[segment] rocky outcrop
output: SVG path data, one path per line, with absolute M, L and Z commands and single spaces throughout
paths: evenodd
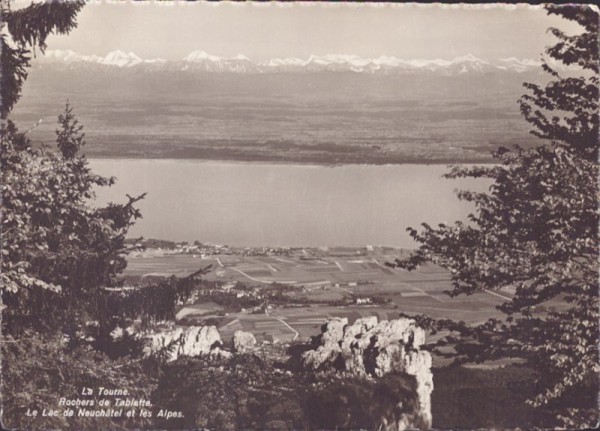
M 376 316 L 359 319 L 349 326 L 347 319 L 334 318 L 323 325 L 316 349 L 305 352 L 302 357 L 302 362 L 305 368 L 315 370 L 332 368 L 355 375 L 381 377 L 392 371 L 402 372 L 415 377 L 417 384 L 417 392 L 420 408 L 419 417 L 426 427 L 431 427 L 431 393 L 433 389 L 433 376 L 431 370 L 431 356 L 428 351 L 419 350 L 425 341 L 425 331 L 417 326 L 414 320 L 405 318 L 395 320 L 378 322 Z M 404 428 L 404 424 L 397 427 Z
M 206 355 L 227 357 L 232 354 L 221 349 L 222 344 L 220 336 L 215 326 L 193 326 L 185 328 L 179 327 L 169 330 L 149 335 L 147 344 L 144 351 L 147 355 L 159 353 L 165 355 L 167 361 L 172 361 L 183 355 L 192 356 Z
M 341 351 L 340 341 L 344 335 L 344 329 L 348 324 L 348 319 L 336 317 L 326 322 L 322 327 L 322 333 L 320 336 L 320 346 L 315 350 L 311 350 L 304 353 L 302 357 L 303 365 L 309 369 L 319 369 L 324 364 L 334 364 L 340 355 Z
M 233 336 L 233 348 L 235 353 L 240 354 L 249 353 L 254 351 L 256 344 L 256 340 L 253 334 L 245 331 L 237 330 Z

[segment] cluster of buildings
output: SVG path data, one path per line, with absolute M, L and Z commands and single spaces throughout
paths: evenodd
M 258 256 L 291 256 L 298 253 L 301 249 L 293 247 L 235 247 L 224 245 L 206 243 L 206 244 L 197 241 L 192 244 L 185 242 L 176 243 L 173 252 L 176 254 L 191 254 L 202 258 L 214 255 Z

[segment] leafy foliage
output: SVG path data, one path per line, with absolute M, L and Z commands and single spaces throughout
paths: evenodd
M 68 106 L 63 121 L 63 129 L 59 134 L 65 155 L 60 156 L 46 149 L 34 149 L 26 137 L 19 133 L 10 121 L 3 127 L 1 140 L 3 233 L 2 294 L 6 306 L 4 328 L 15 334 L 19 328 L 34 327 L 37 331 L 78 326 L 83 319 L 89 318 L 85 310 L 95 310 L 99 288 L 117 283 L 117 276 L 125 267 L 124 253 L 126 249 L 124 239 L 129 227 L 140 214 L 133 204 L 143 197 L 130 198 L 125 205 L 111 204 L 103 208 L 93 208 L 88 203 L 94 196 L 94 187 L 111 185 L 114 180 L 97 176 L 90 171 L 85 156 L 74 152 L 72 147 L 67 146 L 69 141 L 76 143 L 81 137 L 70 119 L 71 111 Z
M 4 427 L 16 429 L 129 429 L 148 426 L 148 423 L 140 420 L 80 417 L 76 415 L 72 417 L 59 416 L 49 417 L 42 417 L 42 409 L 62 411 L 65 407 L 59 405 L 60 398 L 73 399 L 81 398 L 81 387 L 96 388 L 100 387 L 119 388 L 127 388 L 133 396 L 149 399 L 153 385 L 142 371 L 140 364 L 127 360 L 111 361 L 103 354 L 86 347 L 68 348 L 64 339 L 55 336 L 43 337 L 30 331 L 24 336 L 18 339 L 6 335 L 1 342 L 1 348 L 3 361 L 2 372 L 2 382 L 3 404 L 2 420 Z M 38 410 L 39 414 L 35 417 L 25 415 L 27 409 Z M 83 398 L 99 401 L 95 398 Z
M 548 6 L 548 12 L 576 22 L 584 28 L 582 34 L 567 36 L 557 29 L 550 30 L 560 41 L 546 51 L 549 56 L 567 65 L 577 65 L 580 69 L 567 71 L 575 76 L 563 77 L 547 63 L 543 67 L 553 78 L 544 88 L 534 84 L 524 84 L 529 91 L 519 102 L 525 119 L 533 126 L 532 135 L 543 139 L 541 145 L 527 150 L 517 147 L 513 151 L 502 148 L 495 153 L 498 165 L 487 167 L 454 167 L 447 177 L 485 177 L 494 181 L 488 193 L 459 192 L 459 197 L 474 204 L 477 209 L 468 222 L 434 227 L 424 224 L 421 231 L 409 228 L 410 235 L 422 245 L 407 259 L 395 261 L 395 266 L 412 269 L 425 262 L 433 262 L 451 271 L 453 288 L 449 295 L 471 294 L 483 290 L 513 289 L 514 296 L 499 308 L 508 316 L 502 320 L 493 319 L 475 328 L 453 322 L 423 319 L 432 329 L 452 331 L 440 344 L 456 345 L 458 362 L 479 361 L 503 357 L 522 358 L 540 373 L 541 390 L 531 401 L 533 405 L 552 410 L 569 426 L 591 425 L 598 417 L 593 409 L 582 423 L 580 412 L 565 410 L 564 397 L 575 390 L 590 391 L 589 380 L 595 380 L 600 368 L 597 345 L 599 336 L 598 265 L 598 141 L 599 103 L 598 76 L 598 12 L 587 6 Z M 556 311 L 533 315 L 537 306 L 555 304 Z
M 2 177 L 2 265 L 0 292 L 2 296 L 2 425 L 23 429 L 111 429 L 140 427 L 148 424 L 124 419 L 114 422 L 110 420 L 38 416 L 34 419 L 25 415 L 26 409 L 55 409 L 60 397 L 76 398 L 82 386 L 123 388 L 148 398 L 153 387 L 151 378 L 143 372 L 138 359 L 130 357 L 141 351 L 138 338 L 120 339 L 120 344 L 111 339 L 111 332 L 118 327 L 124 328 L 141 318 L 142 324 L 173 317 L 176 304 L 187 299 L 201 271 L 183 280 L 171 279 L 145 289 L 124 289 L 120 275 L 125 267 L 126 235 L 133 222 L 141 216 L 135 205 L 144 196 L 128 197 L 126 204 L 111 203 L 103 207 L 92 206 L 96 188 L 113 185 L 114 179 L 101 177 L 91 172 L 86 157 L 79 152 L 85 143 L 83 132 L 69 103 L 60 118 L 57 133 L 57 150 L 45 147 L 38 148 L 6 118 L 18 98 L 21 86 L 26 78 L 30 52 L 36 47 L 44 51 L 46 37 L 52 32 L 65 33 L 76 26 L 75 17 L 85 2 L 48 1 L 11 12 L 9 1 L 2 1 L 2 123 L 0 132 L 0 165 Z
M 93 338 L 95 347 L 113 357 L 120 357 L 126 355 L 138 356 L 142 353 L 144 340 L 133 336 L 124 330 L 134 325 L 134 332 L 142 332 L 160 322 L 175 320 L 177 306 L 184 303 L 191 297 L 192 293 L 199 285 L 201 275 L 205 273 L 207 269 L 202 269 L 184 278 L 171 277 L 150 285 L 109 288 L 103 289 L 99 292 L 96 299 L 93 320 L 88 322 L 85 333 Z M 115 331 L 122 332 L 123 336 L 115 337 Z
M 94 196 L 94 187 L 110 186 L 115 179 L 96 176 L 89 170 L 85 156 L 77 152 L 84 141 L 71 107 L 67 105 L 65 113 L 58 118 L 62 128 L 56 132 L 60 155 L 45 148 L 37 151 L 9 120 L 2 136 L 2 200 L 3 222 L 2 297 L 5 305 L 3 330 L 16 336 L 27 328 L 42 332 L 62 331 L 75 340 L 92 336 L 96 347 L 113 355 L 122 350 L 113 345 L 111 334 L 116 328 L 126 328 L 139 319 L 143 328 L 161 320 L 174 319 L 176 305 L 185 302 L 197 286 L 204 269 L 182 279 L 171 278 L 138 288 L 123 287 L 120 275 L 126 264 L 125 255 L 128 249 L 125 240 L 128 229 L 141 214 L 133 205 L 144 196 L 129 197 L 127 204 L 112 204 L 98 209 L 89 205 Z
M 319 377 L 312 373 L 290 373 L 285 368 L 267 359 L 253 355 L 242 355 L 222 360 L 183 357 L 165 366 L 155 394 L 154 404 L 183 411 L 183 418 L 155 423 L 162 428 L 181 429 L 206 428 L 223 430 L 246 429 L 376 429 L 379 424 L 391 423 L 418 410 L 414 378 L 403 375 L 390 374 L 379 380 L 355 377 L 340 377 L 333 374 L 325 374 Z
M 582 34 L 568 36 L 555 27 L 548 30 L 560 41 L 546 50 L 547 54 L 565 65 L 578 65 L 582 74 L 578 76 L 562 76 L 547 63 L 543 63 L 544 70 L 555 78 L 543 88 L 530 82 L 524 85 L 531 93 L 523 96 L 520 101 L 521 110 L 526 120 L 534 126 L 532 134 L 543 139 L 551 140 L 554 146 L 564 148 L 576 157 L 597 162 L 598 152 L 599 121 L 598 112 L 599 90 L 599 50 L 598 39 L 599 31 L 598 12 L 590 7 L 580 6 L 555 6 L 549 5 L 547 9 L 549 14 L 555 14 L 578 23 L 585 30 Z
M 432 405 L 433 427 L 440 429 L 529 429 L 552 428 L 555 422 L 547 413 L 526 404 L 526 399 L 536 394 L 535 381 L 538 377 L 535 371 L 516 365 L 495 369 L 472 369 L 461 367 L 451 367 L 434 370 L 434 390 L 432 394 Z

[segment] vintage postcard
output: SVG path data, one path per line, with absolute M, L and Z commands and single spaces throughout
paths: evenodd
M 454 429 L 580 429 L 598 426 L 599 327 L 598 266 L 599 9 L 590 5 L 361 3 L 357 2 L 229 2 L 1 0 L 1 52 L 2 290 L 0 411 L 3 429 L 20 430 L 359 430 Z

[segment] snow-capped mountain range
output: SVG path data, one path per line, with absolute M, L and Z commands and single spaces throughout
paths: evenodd
M 131 68 L 142 67 L 146 70 L 183 70 L 213 72 L 254 73 L 309 72 L 329 71 L 336 72 L 377 73 L 391 74 L 398 73 L 431 73 L 447 75 L 459 75 L 467 73 L 510 72 L 522 73 L 539 69 L 541 62 L 529 59 L 506 58 L 494 61 L 486 61 L 470 54 L 449 60 L 437 59 L 401 59 L 390 56 L 382 56 L 375 58 L 364 58 L 354 55 L 333 54 L 322 56 L 311 56 L 305 60 L 293 57 L 272 59 L 262 62 L 254 62 L 244 55 L 238 55 L 234 57 L 222 57 L 209 54 L 204 51 L 194 51 L 180 60 L 166 60 L 161 58 L 143 59 L 132 52 L 114 51 L 103 57 L 95 55 L 83 55 L 70 50 L 49 50 L 43 55 L 38 55 L 36 62 L 40 67 L 52 65 L 70 68 L 97 66 L 120 68 Z

